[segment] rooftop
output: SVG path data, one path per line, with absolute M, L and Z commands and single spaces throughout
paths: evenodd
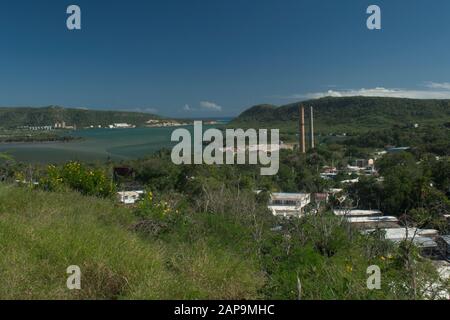
M 349 210 L 341 209 L 332 210 L 336 216 L 381 216 L 383 213 L 381 211 L 377 210 L 367 210 L 353 209 Z
M 398 218 L 391 216 L 367 216 L 365 217 L 346 217 L 346 220 L 351 223 L 366 223 L 393 222 L 398 222 Z M 391 229 L 386 229 L 389 230 Z
M 308 193 L 273 193 L 272 192 L 271 197 L 273 200 L 290 200 L 299 201 L 304 200 L 304 199 L 309 197 L 311 195 Z
M 423 248 L 434 248 L 438 247 L 437 243 L 433 240 L 431 238 L 425 237 L 413 237 L 415 238 L 411 241 L 417 246 Z M 398 243 L 404 240 L 405 239 L 389 239 L 392 241 L 396 243 Z
M 440 237 L 443 241 L 449 245 L 450 245 L 450 235 L 441 235 Z
M 433 237 L 438 235 L 438 231 L 433 229 L 429 229 L 407 228 L 409 229 L 403 228 L 393 228 L 389 229 L 381 229 L 386 232 L 385 237 L 386 239 L 393 240 L 398 239 L 402 240 L 407 238 L 420 237 Z M 363 233 L 369 233 L 375 231 L 375 230 L 371 229 L 373 230 L 368 230 Z

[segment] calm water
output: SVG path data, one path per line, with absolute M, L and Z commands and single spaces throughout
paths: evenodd
M 109 158 L 113 160 L 130 159 L 142 158 L 151 154 L 163 148 L 169 148 L 175 144 L 170 141 L 171 133 L 177 128 L 138 128 L 134 129 L 93 129 L 76 131 L 70 135 L 83 138 L 83 140 L 70 142 L 34 143 L 26 143 L 0 144 L 0 152 L 6 152 L 14 156 L 15 160 L 26 162 L 33 162 L 50 163 L 63 162 L 71 160 L 96 161 L 98 160 L 103 161 Z M 192 132 L 193 126 L 185 127 Z M 212 126 L 203 125 L 205 129 Z

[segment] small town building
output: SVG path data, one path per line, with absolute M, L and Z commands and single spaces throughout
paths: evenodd
M 397 244 L 403 241 L 410 241 L 421 250 L 421 255 L 429 257 L 435 257 L 439 256 L 438 243 L 434 240 L 438 235 L 438 231 L 433 229 L 404 228 L 393 228 L 381 229 L 385 234 L 385 239 Z M 374 229 L 370 230 L 363 231 L 364 234 L 369 234 L 375 231 Z
M 122 191 L 117 193 L 119 201 L 124 204 L 135 204 L 141 197 L 144 193 L 145 192 L 140 190 L 138 191 Z
M 363 169 L 363 168 L 372 167 L 374 166 L 374 159 L 358 159 L 354 161 L 355 167 L 357 167 Z
M 410 147 L 390 147 L 385 150 L 389 153 L 397 153 L 406 151 L 410 150 Z
M 392 216 L 384 216 L 382 212 L 378 210 L 347 209 L 335 209 L 333 211 L 334 215 L 340 217 L 350 223 L 356 228 L 360 230 L 374 229 L 377 228 L 399 228 L 399 221 L 396 217 Z
M 318 203 L 322 202 L 327 203 L 329 199 L 329 194 L 327 193 L 315 193 L 314 196 L 314 200 L 317 204 Z
M 110 130 L 111 129 L 123 129 L 132 128 L 136 128 L 136 126 L 131 124 L 125 123 L 115 123 L 111 125 L 109 125 Z
M 346 184 L 352 184 L 357 183 L 359 182 L 359 178 L 355 178 L 357 179 L 353 179 L 345 180 L 341 181 L 341 183 Z
M 430 229 L 408 228 L 393 228 L 391 229 L 386 229 L 386 239 L 407 239 L 415 237 L 428 237 L 432 238 L 437 236 L 438 235 L 438 231 L 434 229 Z
M 324 173 L 320 173 L 320 177 L 325 180 L 330 180 L 335 178 L 338 174 L 337 172 L 322 172 Z
M 363 230 L 371 229 L 376 228 L 395 228 L 399 227 L 399 222 L 397 218 L 393 216 L 348 216 L 343 218 L 358 229 Z
M 294 216 L 298 217 L 304 215 L 304 211 L 306 206 L 311 203 L 311 194 L 307 193 L 271 193 L 269 203 L 268 209 L 272 211 L 273 215 L 278 216 L 290 217 Z
M 336 209 L 332 212 L 337 216 L 360 217 L 372 217 L 381 216 L 384 214 L 379 210 L 371 210 L 351 209 Z

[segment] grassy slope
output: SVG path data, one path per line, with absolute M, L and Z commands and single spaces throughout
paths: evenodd
M 192 298 L 243 299 L 257 298 L 257 291 L 263 282 L 251 259 L 240 256 L 227 247 L 214 246 L 214 241 L 189 244 L 181 241 L 170 244 L 159 241 L 151 241 L 141 238 L 128 229 L 133 222 L 133 214 L 127 209 L 116 206 L 108 200 L 84 197 L 75 193 L 48 193 L 0 185 L 0 276 L 2 283 L 0 287 L 0 299 L 69 299 L 76 298 L 109 299 L 113 298 L 176 299 Z M 82 291 L 69 291 L 66 287 L 66 268 L 70 265 L 79 265 L 82 272 Z

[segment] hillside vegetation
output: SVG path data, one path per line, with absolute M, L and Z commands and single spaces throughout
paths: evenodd
M 258 297 L 257 291 L 264 283 L 258 270 L 252 261 L 225 247 L 209 244 L 207 237 L 193 244 L 173 241 L 169 243 L 146 239 L 130 229 L 134 224 L 134 216 L 129 209 L 118 207 L 108 200 L 82 196 L 76 193 L 50 193 L 0 185 L 0 277 L 2 281 L 0 288 L 0 299 L 195 299 L 199 298 L 234 299 L 250 299 Z M 66 286 L 67 275 L 66 270 L 69 265 L 78 265 L 82 271 L 82 291 L 69 291 Z
M 78 127 L 86 127 L 92 125 L 96 126 L 99 125 L 105 126 L 114 123 L 127 123 L 139 126 L 145 124 L 145 122 L 151 119 L 158 119 L 159 117 L 155 115 L 147 113 L 128 112 L 118 111 L 107 111 L 63 108 L 56 106 L 48 106 L 50 107 L 36 108 L 0 108 L 0 128 L 14 128 L 22 126 L 43 126 L 54 125 L 55 123 L 64 121 L 68 125 L 75 125 Z
M 273 105 L 261 105 L 255 106 L 245 111 L 230 123 L 232 127 L 263 127 L 280 128 L 283 133 L 296 133 L 298 129 L 299 115 L 299 105 L 303 104 L 305 108 L 305 116 L 307 125 L 309 120 L 309 106 L 314 107 L 316 132 L 321 134 L 340 133 L 358 133 L 376 129 L 389 128 L 394 125 L 431 124 L 442 124 L 450 121 L 450 100 L 428 100 L 393 98 L 377 97 L 344 97 L 340 98 L 329 97 L 321 99 L 312 100 L 290 104 L 278 107 Z
M 436 283 L 437 275 L 429 261 L 420 257 L 415 249 L 394 246 L 376 235 L 365 236 L 328 212 L 289 220 L 275 217 L 266 209 L 267 194 L 256 195 L 249 186 L 250 180 L 235 168 L 221 170 L 213 167 L 186 168 L 196 179 L 183 180 L 188 172 L 173 166 L 162 156 L 136 166 L 137 178 L 149 181 L 148 189 L 152 189 L 135 208 L 119 206 L 112 197 L 113 192 L 104 192 L 109 182 L 106 178 L 90 178 L 101 175 L 101 171 L 94 168 L 90 171 L 75 163 L 70 163 L 61 168 L 50 166 L 37 187 L 0 184 L 0 299 L 297 299 L 301 293 L 301 299 L 423 299 L 429 283 Z M 69 291 L 66 286 L 66 268 L 72 265 L 78 265 L 82 271 L 81 290 Z M 383 279 L 381 290 L 367 290 L 367 267 L 376 264 L 382 269 Z M 303 290 L 297 290 L 299 281 Z M 104 184 L 92 183 L 104 180 Z

